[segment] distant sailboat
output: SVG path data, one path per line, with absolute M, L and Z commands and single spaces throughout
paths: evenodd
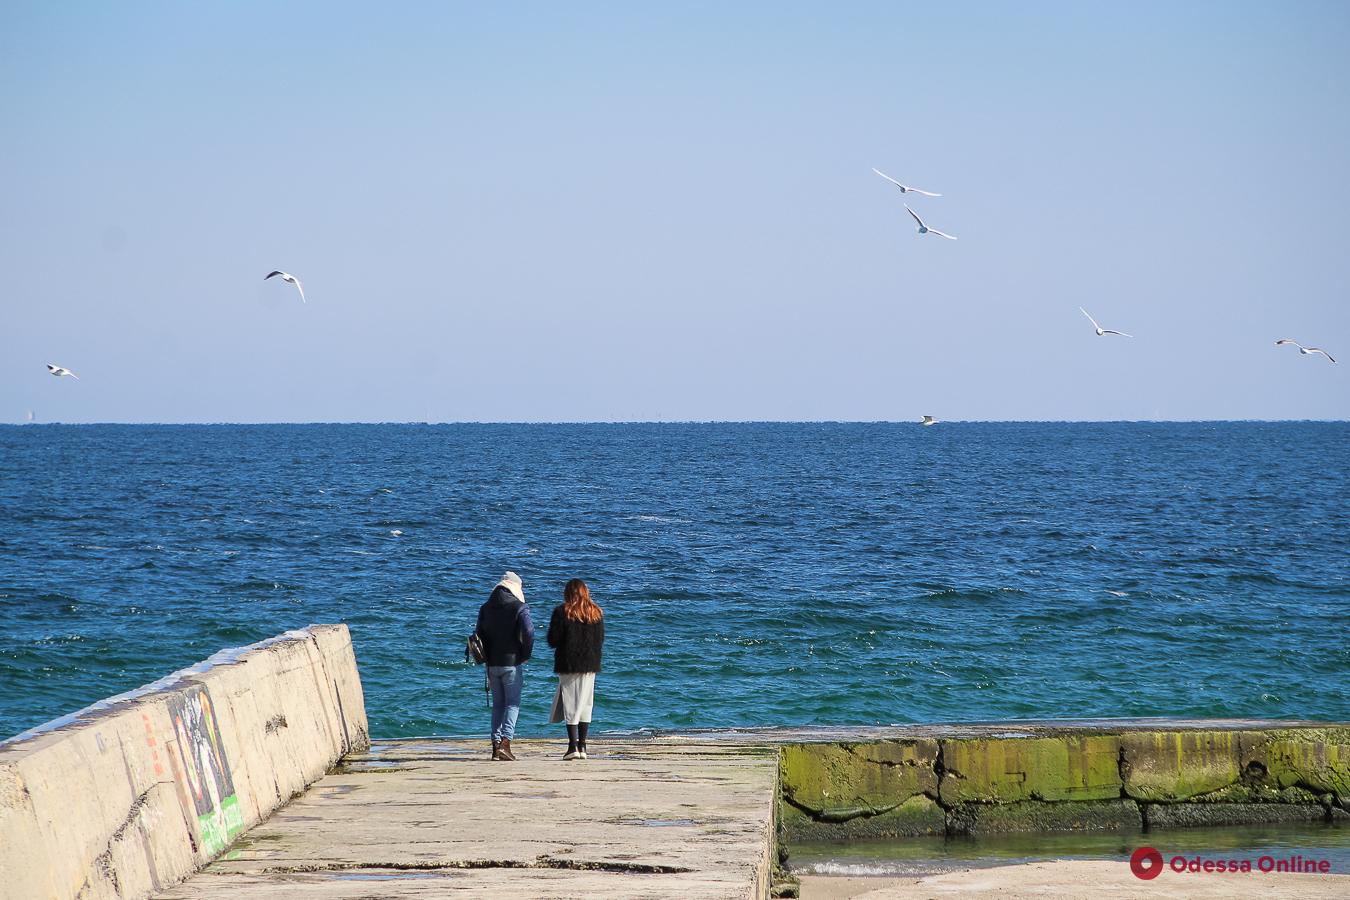
M 34 422 L 35 418 L 34 412 L 31 409 L 26 411 L 26 423 L 30 424 Z

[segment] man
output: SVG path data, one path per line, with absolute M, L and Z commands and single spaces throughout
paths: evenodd
M 529 609 L 525 602 L 522 581 L 514 571 L 506 571 L 479 612 L 476 631 L 483 644 L 492 699 L 492 760 L 514 761 L 511 744 L 519 712 L 525 662 L 531 657 L 534 640 L 534 629 Z

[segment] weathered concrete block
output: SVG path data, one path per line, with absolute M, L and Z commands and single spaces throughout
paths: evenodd
M 1265 732 L 1251 732 L 1244 734 L 1243 758 L 1244 772 L 1251 779 L 1267 779 L 1279 788 L 1295 785 L 1320 793 L 1331 793 L 1338 798 L 1344 808 L 1350 800 L 1350 728 L 1342 727 L 1282 729 Z
M 48 847 L 37 818 L 28 789 L 16 767 L 0 761 L 0 836 L 3 836 L 4 846 L 0 846 L 0 870 L 4 883 L 0 888 L 0 897 L 8 891 L 15 897 L 39 897 L 58 896 L 48 853 Z
M 345 625 L 315 626 L 249 647 L 222 653 L 143 689 L 99 703 L 46 730 L 0 745 L 0 897 L 115 898 L 145 896 L 177 881 L 220 853 L 234 837 L 325 773 L 346 751 L 369 746 L 363 698 L 349 634 Z
M 1112 800 L 1043 802 L 1034 800 L 995 804 L 964 804 L 950 811 L 948 822 L 951 833 L 979 834 L 1024 832 L 1108 830 L 1138 832 L 1143 828 L 1142 813 L 1134 800 L 1116 799 Z
M 169 726 L 162 697 L 153 696 L 145 700 L 113 703 L 82 727 L 74 724 L 18 742 L 0 744 L 0 768 L 23 793 L 22 806 L 0 816 L 0 874 L 0 897 L 38 896 L 96 898 L 136 895 L 135 886 L 171 883 L 195 866 L 194 850 L 173 785 L 164 738 Z M 38 836 L 41 844 L 38 854 L 20 856 L 25 834 Z M 43 881 L 51 886 L 46 892 L 28 893 L 21 889 Z M 156 852 L 147 854 L 143 848 L 154 837 Z M 18 885 L 8 877 L 11 871 L 19 877 Z M 21 835 L 11 846 L 10 833 Z
M 1127 795 L 1138 800 L 1167 802 L 1183 800 L 1233 785 L 1239 780 L 1241 769 L 1239 733 L 1232 731 L 1131 731 L 1121 735 L 1123 787 Z
M 1327 804 L 1331 802 L 1330 795 L 1318 794 L 1295 786 L 1280 788 L 1268 782 L 1244 782 L 1227 786 L 1216 791 L 1191 797 L 1187 802 L 1200 803 L 1248 803 Z
M 813 817 L 785 804 L 782 819 L 784 834 L 788 840 L 826 841 L 918 836 L 944 834 L 946 825 L 946 813 L 935 801 L 925 795 L 914 795 L 896 806 L 874 815 L 859 809 L 851 810 L 852 815 L 846 818 L 843 810 L 836 810 L 824 817 Z
M 1119 769 L 1119 743 L 1116 735 L 1068 734 L 1061 736 L 1004 739 L 995 738 L 941 740 L 943 771 L 939 787 L 941 801 L 946 807 L 966 802 L 1010 802 L 1022 800 L 1086 800 L 1119 798 L 1122 784 Z
M 877 816 L 892 810 L 917 795 L 936 794 L 938 786 L 936 771 L 937 740 L 921 739 L 860 744 L 797 744 L 783 746 L 780 758 L 780 771 L 785 817 L 800 816 L 822 821 L 844 821 L 864 816 Z
M 1161 829 L 1203 826 L 1325 821 L 1328 812 L 1321 804 L 1257 803 L 1216 803 L 1182 802 L 1178 803 L 1143 804 L 1145 819 L 1148 829 Z

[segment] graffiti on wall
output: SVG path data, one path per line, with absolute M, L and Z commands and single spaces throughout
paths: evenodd
M 221 852 L 242 829 L 243 821 L 210 695 L 203 685 L 192 685 L 168 700 L 176 750 L 171 756 L 183 809 L 196 824 L 201 848 L 209 857 Z

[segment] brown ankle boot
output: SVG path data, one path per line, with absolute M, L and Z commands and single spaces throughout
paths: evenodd
M 498 751 L 498 759 L 509 761 L 516 761 L 516 758 L 512 752 L 510 739 L 504 738 L 500 743 Z
M 500 746 L 500 742 L 494 739 L 492 740 L 491 759 L 495 760 L 499 759 Z

